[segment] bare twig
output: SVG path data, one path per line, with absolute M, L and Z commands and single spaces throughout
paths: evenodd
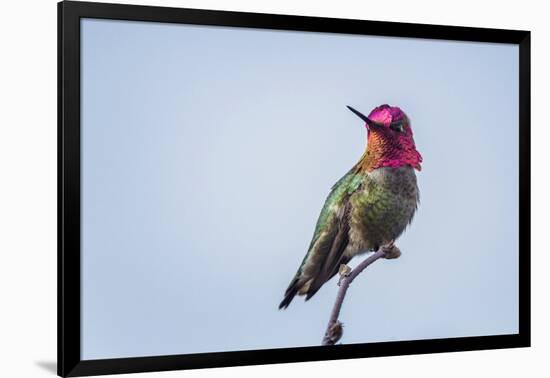
M 324 337 L 321 345 L 334 345 L 339 340 L 342 335 L 342 323 L 338 321 L 339 314 L 348 288 L 352 281 L 367 267 L 378 259 L 385 257 L 385 252 L 384 248 L 380 248 L 378 251 L 371 255 L 363 261 L 347 274 L 342 275 L 339 282 L 339 288 L 335 302 L 332 310 Z

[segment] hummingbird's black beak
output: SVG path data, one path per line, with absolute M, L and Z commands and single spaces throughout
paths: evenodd
M 351 106 L 347 106 L 348 109 L 364 121 L 366 122 L 369 127 L 373 126 L 374 124 L 374 122 L 372 121 L 366 116 L 352 107 Z

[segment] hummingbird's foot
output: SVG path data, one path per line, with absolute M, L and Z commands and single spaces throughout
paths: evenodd
M 338 285 L 339 287 L 343 278 L 349 276 L 349 273 L 350 275 L 352 269 L 348 266 L 345 264 L 341 264 L 339 268 L 339 274 L 340 276 L 338 281 Z
M 393 242 L 383 247 L 382 248 L 384 252 L 385 253 L 384 258 L 389 259 L 395 259 L 400 257 L 401 256 L 401 252 L 399 248 L 393 244 Z

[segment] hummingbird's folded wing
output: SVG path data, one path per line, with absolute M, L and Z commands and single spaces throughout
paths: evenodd
M 346 201 L 339 210 L 339 214 L 335 217 L 334 222 L 332 235 L 319 243 L 319 250 L 313 252 L 319 254 L 320 260 L 317 271 L 314 275 L 307 291 L 306 300 L 310 299 L 320 288 L 326 282 L 332 278 L 338 271 L 341 264 L 347 264 L 350 258 L 344 254 L 349 242 L 349 235 L 350 225 L 349 220 L 351 208 L 349 201 Z
M 337 273 L 340 265 L 348 262 L 350 258 L 344 254 L 349 241 L 349 221 L 351 209 L 350 197 L 359 187 L 362 180 L 352 170 L 335 184 L 326 200 L 316 225 L 315 231 L 307 253 L 303 260 L 301 265 L 286 291 L 285 297 L 278 308 L 286 308 L 296 294 L 306 295 L 306 300 L 312 297 L 322 285 Z
M 343 216 L 348 216 L 347 211 L 342 207 L 341 212 L 333 206 L 329 208 L 326 203 L 318 221 L 317 228 L 307 253 L 293 279 L 285 292 L 283 301 L 280 303 L 279 308 L 286 308 L 290 303 L 296 294 L 302 295 L 306 295 L 306 300 L 312 297 L 326 281 L 328 281 L 335 273 L 340 265 L 347 262 L 343 254 L 349 239 L 349 226 L 346 226 L 347 221 Z M 333 273 L 335 265 L 336 271 Z

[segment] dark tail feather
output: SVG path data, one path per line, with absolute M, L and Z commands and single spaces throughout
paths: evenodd
M 320 288 L 325 283 L 338 273 L 341 264 L 346 264 L 351 260 L 349 257 L 342 255 L 333 265 L 318 272 L 312 281 L 306 281 L 306 285 L 309 286 L 306 293 L 306 301 L 313 297 Z M 283 301 L 279 304 L 279 309 L 286 309 L 296 295 L 302 288 L 304 286 L 304 282 L 299 282 L 300 275 L 300 271 L 299 271 L 287 289 L 285 293 Z
M 293 280 L 285 292 L 284 298 L 281 303 L 280 303 L 278 308 L 281 309 L 286 309 L 292 301 L 299 289 L 298 281 L 299 281 L 297 277 L 293 279 Z

